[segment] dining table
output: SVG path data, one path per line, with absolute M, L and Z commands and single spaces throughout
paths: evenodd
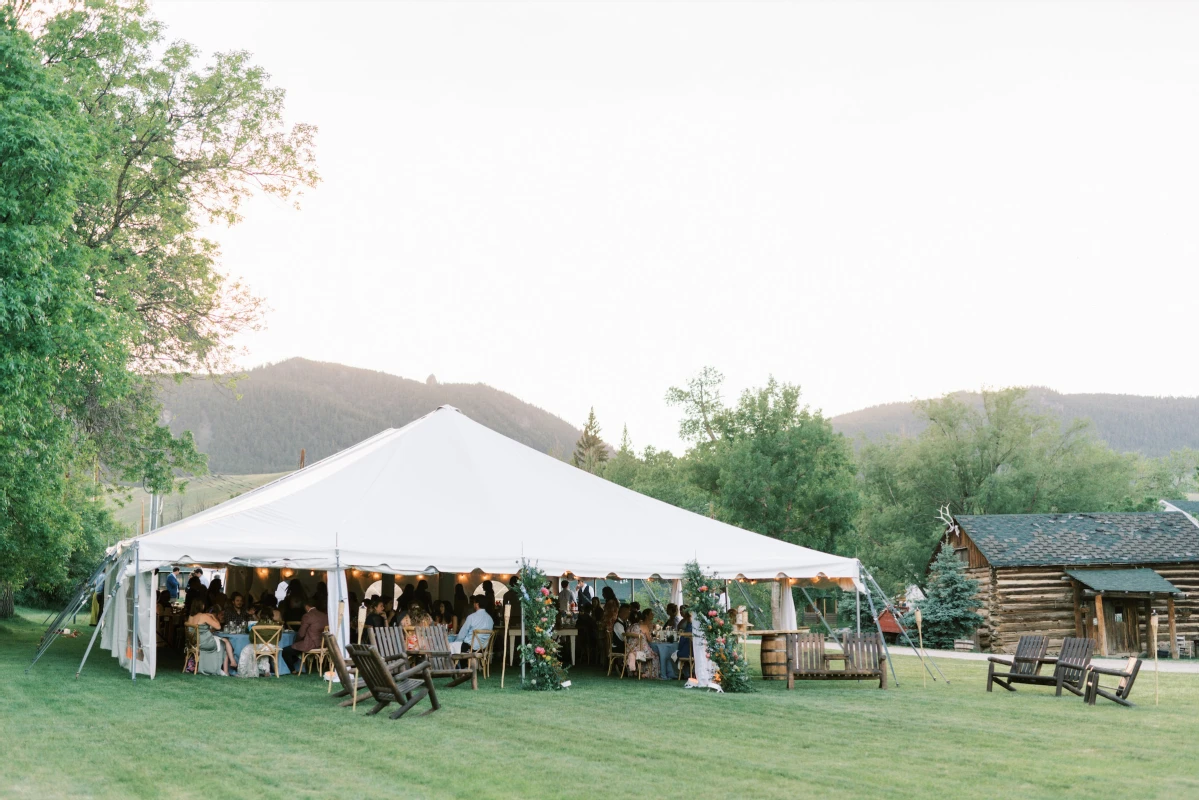
M 226 633 L 222 631 L 213 634 L 218 638 L 228 641 L 233 649 L 235 661 L 239 660 L 242 649 L 250 645 L 251 639 L 249 633 Z M 280 650 L 294 642 L 296 635 L 295 631 L 285 628 L 281 633 L 278 646 Z M 279 676 L 291 674 L 281 654 L 278 660 Z
M 571 657 L 571 665 L 575 665 L 576 644 L 578 633 L 578 628 L 554 629 L 551 634 L 556 640 L 564 637 L 569 638 Z M 508 629 L 507 642 L 508 665 L 513 665 L 515 654 L 515 643 L 523 638 L 521 628 L 517 627 Z

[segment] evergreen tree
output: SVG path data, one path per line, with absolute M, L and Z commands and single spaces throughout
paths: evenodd
M 971 637 L 984 620 L 975 612 L 980 605 L 976 596 L 979 590 L 979 583 L 966 577 L 965 565 L 951 548 L 945 547 L 940 552 L 931 568 L 925 601 L 920 604 L 923 620 L 923 637 L 926 645 L 937 649 L 952 649 L 954 639 Z M 915 629 L 914 614 L 908 614 L 904 621 L 905 626 Z
M 601 430 L 592 406 L 589 415 L 588 420 L 576 445 L 572 458 L 572 464 L 577 467 L 593 474 L 597 473 L 602 465 L 608 460 L 607 448 L 600 436 Z

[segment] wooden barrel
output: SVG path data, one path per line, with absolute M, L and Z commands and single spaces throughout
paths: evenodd
M 785 636 L 776 634 L 762 634 L 761 639 L 761 647 L 760 652 L 762 677 L 766 680 L 786 680 L 786 656 L 785 647 L 786 641 Z

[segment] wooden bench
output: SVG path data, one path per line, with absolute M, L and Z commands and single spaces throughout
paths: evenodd
M 879 679 L 879 689 L 886 689 L 886 659 L 879 633 L 849 634 L 842 638 L 842 653 L 827 653 L 824 634 L 802 633 L 786 635 L 787 663 L 787 689 L 793 689 L 796 680 L 842 680 Z M 844 662 L 844 669 L 832 669 L 829 662 L 838 660 Z

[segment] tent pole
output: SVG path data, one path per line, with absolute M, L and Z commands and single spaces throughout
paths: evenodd
M 881 642 L 889 664 L 897 688 L 900 686 L 892 658 L 887 647 L 886 641 L 881 630 L 878 614 L 875 608 L 871 594 L 868 591 L 867 596 L 868 604 L 875 624 L 877 633 Z M 860 567 L 861 572 L 866 571 Z
M 904 627 L 896 610 L 870 573 L 863 568 L 867 578 L 883 599 L 886 608 L 890 610 L 895 621 L 905 639 L 921 661 L 930 676 L 932 672 L 925 660 L 931 662 L 948 686 L 950 682 L 932 658 L 923 653 L 922 648 L 917 648 Z M 935 681 L 937 677 L 933 676 Z
M 139 614 L 140 552 L 140 542 L 134 542 L 134 564 L 135 568 L 133 579 L 133 618 L 131 642 L 132 642 L 130 663 L 132 681 L 136 682 L 136 670 L 138 647 L 138 631 L 140 623 Z
M 860 635 L 861 633 L 861 620 L 860 597 L 860 593 L 855 586 L 855 609 L 856 629 L 856 633 Z
M 114 572 L 114 578 L 113 585 L 109 587 L 108 594 L 105 600 L 104 605 L 94 631 L 85 652 L 75 676 L 78 679 L 97 638 L 100 634 L 106 619 L 112 607 L 116 592 L 121 582 L 120 578 L 115 574 L 121 571 L 119 566 Z

